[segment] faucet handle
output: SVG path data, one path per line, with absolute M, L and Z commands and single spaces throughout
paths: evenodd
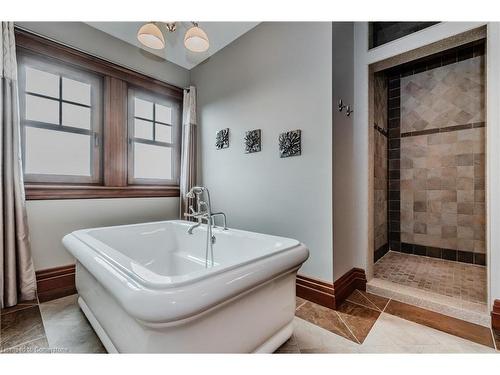
M 191 214 L 195 214 L 196 213 L 195 210 L 194 210 L 192 205 L 189 206 L 189 212 L 190 210 Z

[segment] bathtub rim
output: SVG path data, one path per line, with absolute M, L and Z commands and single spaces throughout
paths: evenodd
M 251 262 L 217 274 L 209 274 L 209 277 L 184 285 L 170 288 L 152 289 L 135 281 L 74 236 L 68 235 L 64 237 L 64 243 L 68 250 L 87 271 L 94 276 L 97 280 L 121 306 L 127 313 L 145 325 L 166 324 L 172 323 L 198 315 L 221 303 L 287 272 L 296 272 L 303 262 L 307 260 L 309 252 L 306 246 L 301 243 L 287 250 L 272 254 L 268 257 Z
M 265 234 L 237 229 L 228 228 L 228 230 L 241 234 L 246 234 L 262 236 L 268 236 L 274 239 L 288 242 L 288 245 L 268 253 L 263 254 L 246 260 L 240 263 L 235 263 L 207 270 L 200 270 L 184 275 L 168 276 L 158 274 L 133 260 L 115 248 L 92 236 L 89 232 L 99 230 L 134 227 L 166 223 L 177 223 L 185 226 L 193 223 L 185 220 L 165 220 L 161 221 L 92 228 L 76 230 L 64 236 L 62 241 L 65 247 L 76 257 L 69 247 L 72 241 L 71 237 L 81 242 L 115 268 L 128 277 L 134 280 L 137 284 L 150 289 L 155 289 L 162 290 L 168 288 L 175 288 L 189 285 L 211 277 L 273 256 L 290 250 L 299 246 L 304 245 L 295 239 L 285 237 Z M 140 276 L 120 262 L 115 260 L 108 252 L 124 259 L 130 259 L 133 265 L 144 270 L 143 274 L 149 273 L 154 274 L 156 279 L 161 279 L 161 281 L 152 281 Z M 101 245 L 106 251 L 99 249 Z M 204 230 L 207 224 L 202 224 Z

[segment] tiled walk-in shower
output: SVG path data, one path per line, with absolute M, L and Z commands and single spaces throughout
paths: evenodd
M 458 299 L 475 303 L 486 303 L 486 271 L 485 267 L 472 265 L 459 262 L 450 261 L 428 257 L 418 256 L 391 251 L 376 263 L 374 269 L 374 277 L 422 290 L 440 294 Z
M 476 304 L 486 304 L 485 189 L 485 59 L 484 39 L 377 73 L 374 77 L 374 248 L 374 277 L 404 286 Z

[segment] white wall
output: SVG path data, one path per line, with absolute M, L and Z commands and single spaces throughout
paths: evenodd
M 90 199 L 68 200 L 27 201 L 27 210 L 33 259 L 36 270 L 45 269 L 74 263 L 74 259 L 65 249 L 61 242 L 63 236 L 77 229 L 155 221 L 178 218 L 179 198 L 115 198 L 113 199 Z
M 124 198 L 120 199 L 47 200 L 27 202 L 27 208 L 33 257 L 37 270 L 70 264 L 74 261 L 61 244 L 61 238 L 66 234 L 77 229 L 107 225 L 115 225 L 178 218 L 179 198 Z M 184 87 L 189 84 L 189 71 L 151 54 L 80 22 L 16 22 L 16 25 L 69 46 L 177 86 Z
M 295 238 L 305 243 L 311 251 L 310 257 L 299 273 L 332 282 L 332 95 L 331 91 L 332 73 L 332 28 L 331 23 L 262 23 L 191 71 L 191 82 L 198 87 L 201 180 L 211 191 L 214 209 L 227 212 L 228 226 Z M 277 138 L 282 131 L 302 129 L 302 156 L 279 159 Z M 244 154 L 243 141 L 245 130 L 262 128 L 262 152 L 251 154 Z M 230 127 L 230 148 L 216 151 L 214 144 L 216 130 Z
M 492 22 L 488 24 L 487 33 L 487 69 L 486 73 L 487 81 L 486 89 L 487 99 L 487 125 L 486 129 L 487 173 L 486 189 L 487 195 L 487 257 L 490 305 L 492 304 L 495 299 L 500 299 L 500 232 L 498 229 L 500 226 L 500 159 L 498 153 L 498 146 L 500 143 L 500 107 L 498 104 L 500 100 L 500 22 Z
M 15 22 L 15 25 L 22 28 L 103 59 L 131 69 L 179 87 L 186 87 L 189 82 L 189 71 L 179 66 L 161 58 L 94 28 L 82 22 Z

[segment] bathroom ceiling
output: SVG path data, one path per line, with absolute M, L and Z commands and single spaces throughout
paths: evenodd
M 191 69 L 248 31 L 256 26 L 259 22 L 199 22 L 199 26 L 203 28 L 206 32 L 210 41 L 210 47 L 206 52 L 200 53 L 195 53 L 186 49 L 183 42 L 184 36 L 188 28 L 191 27 L 191 22 L 177 22 L 177 30 L 172 33 L 166 31 L 164 27 L 161 27 L 165 38 L 166 47 L 162 50 L 155 50 L 144 46 L 137 40 L 137 33 L 139 29 L 145 22 L 85 22 L 89 25 L 126 42 L 183 67 L 187 69 Z

